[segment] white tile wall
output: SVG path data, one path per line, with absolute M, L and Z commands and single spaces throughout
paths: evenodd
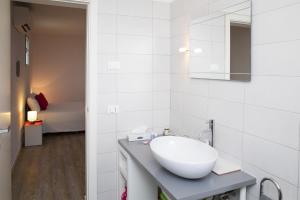
M 153 41 L 152 37 L 143 36 L 127 35 L 118 35 L 117 38 L 118 49 L 118 53 L 122 53 L 127 54 L 127 53 L 132 54 L 152 54 L 152 41 Z
M 122 74 L 118 75 L 118 92 L 151 92 L 153 88 L 152 83 L 152 74 L 138 74 L 140 75 L 132 74 Z
M 113 61 L 118 59 L 117 55 L 112 53 L 113 54 L 99 54 L 98 57 L 98 73 L 104 75 L 110 74 L 114 74 L 115 72 L 116 71 L 109 70 L 108 67 L 108 62 L 113 60 Z M 104 86 L 106 85 L 102 84 L 101 83 L 102 87 L 106 87 Z
M 216 120 L 217 123 L 220 124 L 231 127 L 231 128 L 236 129 L 242 131 L 243 129 L 243 118 L 244 114 L 243 105 L 242 103 L 233 102 L 217 99 L 213 99 L 213 98 L 209 100 L 208 113 L 209 111 L 209 118 L 212 119 Z
M 99 85 L 98 87 L 99 91 L 98 91 L 100 95 L 104 93 L 112 93 L 116 92 L 117 88 L 116 76 L 115 75 L 105 74 L 100 74 L 98 77 Z
M 170 22 L 169 20 L 155 19 L 153 21 L 153 32 L 154 36 L 163 37 L 170 37 Z
M 155 37 L 153 40 L 153 52 L 154 54 L 163 55 L 169 55 L 170 53 L 170 39 L 165 37 Z
M 291 41 L 287 42 L 281 43 L 276 43 L 265 45 L 261 45 L 253 46 L 252 55 L 258 59 L 253 60 L 253 65 L 258 66 L 252 70 L 252 73 L 256 75 L 267 75 L 296 76 L 300 76 L 300 69 L 298 66 L 300 65 L 300 61 L 298 55 L 299 50 L 300 52 L 300 41 Z M 288 54 L 285 52 L 289 52 Z M 276 57 L 276 59 L 273 58 Z
M 120 15 L 124 15 L 142 17 L 147 17 L 152 18 L 153 14 L 152 9 L 153 11 L 153 2 L 149 0 L 118 0 L 118 6 L 117 4 L 118 10 L 118 14 Z
M 107 133 L 105 134 L 99 134 L 98 139 L 98 153 L 100 154 L 114 152 L 117 150 L 116 134 L 114 133 Z
M 99 28 L 98 26 L 99 31 L 97 32 L 104 34 L 114 34 L 116 31 L 116 25 L 117 19 L 116 15 L 110 14 L 99 14 Z
M 299 88 L 300 84 L 300 80 L 299 77 L 274 76 L 252 76 L 251 84 L 247 84 L 245 95 L 245 99 L 246 103 L 273 108 L 276 108 L 292 112 L 300 113 L 300 106 L 299 101 L 300 97 L 300 93 L 296 92 Z
M 153 58 L 153 56 L 151 55 L 142 55 L 126 54 L 123 54 L 119 55 L 119 60 L 122 66 L 121 67 L 119 72 L 122 73 L 129 73 L 131 74 L 136 73 L 140 73 L 151 74 L 154 69 Z
M 117 173 L 115 172 L 107 172 L 109 173 L 104 173 L 99 176 L 99 186 L 100 192 L 106 192 L 110 190 L 114 190 L 112 189 L 116 188 L 117 184 Z
M 115 14 L 117 10 L 117 0 L 99 0 L 98 7 L 99 5 L 99 13 L 110 13 Z
M 184 76 L 183 83 L 183 91 L 185 91 L 190 94 L 201 95 L 207 97 L 209 94 L 209 82 L 208 82 L 205 80 L 189 79 L 191 78 L 185 77 Z
M 253 14 L 252 79 L 250 83 L 229 82 L 209 80 L 192 79 L 188 78 L 188 56 L 178 53 L 178 48 L 184 46 L 189 47 L 189 24 L 192 19 L 203 16 L 243 0 L 176 0 L 171 4 L 148 0 L 99 0 L 99 79 L 99 133 L 98 164 L 99 200 L 117 200 L 117 160 L 116 156 L 117 146 L 117 138 L 124 137 L 132 128 L 144 124 L 158 131 L 170 125 L 178 134 L 199 137 L 201 131 L 207 127 L 206 120 L 212 118 L 216 119 L 216 133 L 215 144 L 221 155 L 231 160 L 241 163 L 244 170 L 260 179 L 267 176 L 275 178 L 282 187 L 285 200 L 300 199 L 299 173 L 300 107 L 300 75 L 298 53 L 300 49 L 300 30 L 297 24 L 300 17 L 300 0 L 253 0 Z M 120 104 L 120 114 L 107 115 L 107 108 L 109 104 Z M 258 200 L 258 185 L 250 188 L 248 195 L 249 199 Z M 109 61 L 120 61 L 121 69 L 110 71 L 107 67 Z M 274 194 L 271 188 L 267 188 L 268 194 Z
M 240 163 L 245 171 L 255 176 L 258 182 L 264 177 L 272 177 L 279 182 L 283 190 L 283 200 L 289 200 L 300 199 L 299 179 L 300 175 L 299 161 L 300 110 L 300 85 L 299 48 L 300 26 L 296 25 L 300 15 L 300 0 L 252 0 L 253 7 L 252 48 L 252 80 L 248 83 L 193 79 L 188 78 L 188 65 L 189 61 L 186 55 L 178 53 L 178 48 L 184 46 L 189 48 L 189 22 L 197 17 L 206 15 L 244 0 L 176 0 L 171 5 L 171 95 L 171 102 L 170 121 L 171 129 L 182 135 L 187 134 L 194 137 L 199 137 L 206 121 L 211 118 L 216 120 L 215 145 L 221 155 L 235 162 Z M 249 188 L 247 196 L 253 200 L 258 200 L 258 185 Z M 267 193 L 275 199 L 273 187 L 267 187 Z
M 122 138 L 129 134 L 132 129 L 142 125 L 146 125 L 156 131 L 161 132 L 165 127 L 169 127 L 170 115 L 170 4 L 166 3 L 149 0 L 99 0 L 99 62 L 98 77 L 99 75 L 98 108 L 98 141 L 98 181 L 99 185 L 98 196 L 99 200 L 117 200 L 117 138 Z M 119 105 L 119 113 L 115 114 L 107 114 L 107 105 Z M 108 62 L 113 62 L 116 61 L 120 63 L 120 70 L 115 70 L 108 69 Z
M 99 192 L 98 197 L 99 199 L 112 200 L 116 200 L 117 198 L 117 190 L 112 189 L 114 190 L 110 190 L 103 192 Z
M 98 128 L 99 134 L 104 134 L 111 133 L 116 131 L 116 116 L 111 114 L 110 115 L 104 114 L 100 114 L 99 116 L 99 120 L 98 123 L 99 121 L 98 125 L 99 124 Z
M 265 139 L 271 141 L 287 146 L 296 150 L 299 150 L 299 128 L 300 116 L 299 114 L 287 112 L 279 110 L 265 108 L 257 106 L 246 105 L 245 110 L 245 132 Z
M 295 4 L 295 3 L 299 3 L 299 0 L 275 0 L 277 1 L 271 0 L 266 0 L 262 1 L 256 1 L 253 5 L 253 14 L 257 14 L 262 13 L 268 11 L 269 11 L 283 7 Z
M 110 34 L 101 34 L 101 37 L 99 39 L 99 52 L 102 53 L 114 53 L 116 50 L 116 37 L 114 35 Z
M 125 112 L 118 114 L 117 119 L 118 127 L 118 131 L 129 131 L 133 129 L 142 125 L 150 126 L 151 128 L 152 124 L 152 111 L 133 111 L 131 112 Z
M 116 170 L 117 166 L 117 153 L 115 152 L 111 152 L 113 153 L 106 153 L 99 155 L 99 159 L 98 157 L 99 163 L 99 171 L 100 173 L 113 172 Z
M 157 92 L 153 92 L 153 109 L 157 110 L 161 110 L 161 109 L 165 110 L 166 109 L 170 109 L 170 92 L 164 91 L 159 92 L 159 91 Z
M 299 14 L 300 4 L 293 4 L 293 5 L 267 12 L 256 15 L 253 18 L 253 29 L 257 29 L 253 33 L 253 39 L 252 44 L 262 44 L 278 42 L 283 42 L 300 39 L 300 27 L 294 25 L 298 22 Z M 255 1 L 253 4 L 255 5 Z M 277 23 L 270 23 L 275 22 Z
M 120 107 L 120 111 L 123 112 L 129 111 L 148 110 L 152 110 L 152 99 L 153 93 L 151 92 L 143 93 L 137 92 L 139 93 L 122 93 L 118 94 L 118 102 Z
M 181 125 L 183 126 L 181 131 L 180 131 L 179 135 L 187 135 L 192 137 L 199 138 L 201 135 L 201 130 L 204 130 L 208 127 L 205 124 L 206 121 L 203 119 L 199 118 L 189 115 L 182 115 L 183 119 L 181 119 L 183 124 Z
M 184 113 L 197 117 L 204 119 L 207 119 L 208 115 L 208 110 L 209 102 L 207 97 L 205 97 L 198 95 L 185 95 L 183 101 L 184 99 L 183 104 L 184 108 L 183 113 Z
M 160 110 L 154 111 L 153 116 L 153 123 L 155 127 L 163 128 L 165 127 L 169 127 L 170 110 L 168 109 L 164 110 Z
M 217 134 L 215 135 L 214 142 L 215 146 L 218 150 L 223 152 L 229 154 L 237 159 L 241 160 L 242 158 L 242 151 L 239 151 L 242 149 L 243 139 L 243 134 L 241 131 L 235 130 L 229 127 L 223 126 L 218 124 L 215 126 L 215 130 Z
M 170 4 L 166 3 L 163 3 L 158 1 L 154 1 L 153 4 L 153 17 L 157 19 L 170 19 Z
M 153 91 L 168 91 L 170 88 L 170 78 L 169 74 L 158 74 L 153 77 Z
M 245 135 L 243 139 L 243 143 L 244 161 L 251 163 L 259 168 L 277 176 L 295 185 L 299 184 L 298 183 L 298 176 L 294 176 L 298 174 L 298 151 L 279 145 L 275 143 L 269 142 L 253 136 Z
M 157 55 L 153 56 L 153 72 L 160 73 L 169 73 L 170 71 L 170 56 L 166 55 Z
M 101 114 L 107 114 L 107 109 L 108 105 L 116 105 L 117 103 L 117 94 L 115 93 L 100 93 L 98 99 L 99 97 L 98 105 L 99 103 L 98 110 L 99 108 L 98 113 Z
M 209 83 L 209 96 L 215 98 L 231 101 L 238 102 L 244 102 L 245 85 L 246 84 L 241 82 L 219 81 L 212 81 L 210 82 Z
M 152 23 L 152 18 L 142 18 L 136 17 L 122 16 L 118 16 L 118 23 L 117 29 L 119 34 L 139 35 L 148 36 L 152 37 L 152 28 L 153 30 Z

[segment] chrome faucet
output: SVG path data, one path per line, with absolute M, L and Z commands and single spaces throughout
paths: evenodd
M 212 119 L 211 118 L 208 122 L 210 133 L 211 131 L 211 139 L 209 141 L 209 145 L 213 147 L 214 145 L 214 120 Z
M 203 130 L 202 131 L 201 136 L 200 134 L 199 140 L 211 146 L 212 148 L 214 145 L 214 120 L 211 119 L 207 121 L 206 124 L 208 124 L 208 128 L 207 128 Z

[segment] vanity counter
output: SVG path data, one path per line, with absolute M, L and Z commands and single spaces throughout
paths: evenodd
M 252 185 L 256 183 L 256 179 L 253 177 L 242 171 L 239 171 L 219 176 L 213 173 L 211 173 L 207 176 L 203 178 L 194 180 L 186 179 L 177 176 L 173 174 L 165 169 L 156 161 L 152 155 L 149 145 L 146 145 L 141 142 L 130 142 L 126 139 L 122 139 L 118 142 L 124 150 L 131 156 L 133 160 L 137 162 L 148 173 L 167 194 L 171 198 L 175 200 L 196 200 L 201 199 L 226 192 L 227 191 L 236 190 L 248 186 Z

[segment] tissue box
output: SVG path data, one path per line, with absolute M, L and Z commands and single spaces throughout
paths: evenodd
M 148 132 L 147 133 L 148 127 L 145 125 L 138 127 L 132 130 L 131 132 L 132 133 L 128 135 L 128 141 L 132 142 L 133 141 L 137 141 L 150 140 L 151 138 L 151 134 L 152 133 Z
M 128 141 L 133 142 L 133 141 L 137 141 L 150 140 L 151 138 L 151 134 L 149 133 L 136 133 L 128 135 Z

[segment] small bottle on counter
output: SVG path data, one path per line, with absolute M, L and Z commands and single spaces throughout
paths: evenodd
M 169 128 L 165 128 L 163 132 L 163 136 L 167 136 L 170 135 L 170 129 Z

